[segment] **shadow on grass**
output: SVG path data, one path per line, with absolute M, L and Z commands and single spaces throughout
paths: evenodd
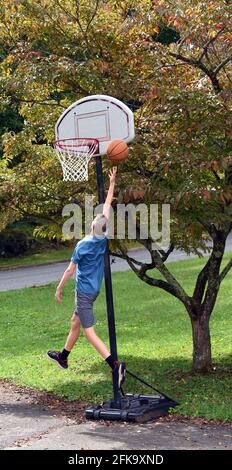
M 175 357 L 156 359 L 134 356 L 128 354 L 125 358 L 128 369 L 181 404 L 171 412 L 188 416 L 200 416 L 205 418 L 232 422 L 231 376 L 232 372 L 231 361 L 231 356 L 221 356 L 216 369 L 211 374 L 197 375 L 191 374 L 191 360 L 180 357 Z M 42 394 L 42 401 L 47 408 L 48 399 L 52 401 L 52 406 L 62 407 L 63 397 L 70 402 L 70 413 L 76 414 L 78 409 L 83 414 L 83 404 L 99 404 L 112 398 L 112 380 L 111 371 L 107 364 L 95 357 L 90 365 L 71 355 L 69 369 L 65 371 L 58 369 L 56 365 L 51 363 L 46 368 L 43 360 L 36 365 L 33 361 L 27 365 L 30 372 L 29 381 L 27 375 L 23 376 L 24 370 L 18 367 L 17 375 L 9 374 L 8 378 L 21 386 L 31 387 L 30 398 L 35 393 Z M 127 374 L 126 384 L 123 388 L 126 393 L 144 393 L 154 395 L 158 393 L 143 385 Z M 65 414 L 68 408 L 65 404 Z M 39 373 L 42 380 L 37 378 Z
M 128 355 L 125 359 L 129 370 L 180 403 L 180 409 L 189 405 L 189 403 L 196 405 L 203 401 L 207 402 L 211 400 L 212 405 L 216 405 L 221 396 L 225 402 L 231 402 L 231 364 L 226 365 L 224 361 L 218 364 L 216 370 L 209 374 L 199 375 L 195 375 L 191 373 L 191 361 L 179 357 L 159 360 L 153 359 L 146 359 Z M 77 400 L 81 397 L 90 400 L 95 403 L 99 403 L 103 400 L 108 400 L 112 395 L 112 385 L 111 372 L 104 363 L 100 362 L 91 366 L 88 370 L 88 380 L 80 380 L 77 374 L 77 380 L 73 381 L 73 374 L 70 381 L 63 384 L 58 384 L 54 386 L 53 391 L 57 395 L 65 397 L 71 400 Z M 126 393 L 139 393 L 156 394 L 156 392 L 142 384 L 127 374 L 126 382 L 123 388 Z

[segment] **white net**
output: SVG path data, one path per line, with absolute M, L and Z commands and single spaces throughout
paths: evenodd
M 88 165 L 89 161 L 92 157 L 97 152 L 98 148 L 98 141 L 94 139 L 81 139 L 65 139 L 56 141 L 54 146 L 58 157 L 62 167 L 64 181 L 88 181 Z

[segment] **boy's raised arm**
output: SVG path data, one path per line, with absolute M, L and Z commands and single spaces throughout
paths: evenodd
M 109 174 L 110 184 L 105 202 L 103 208 L 103 213 L 106 218 L 109 219 L 110 213 L 110 209 L 113 197 L 115 184 L 117 171 L 117 167 L 113 167 Z

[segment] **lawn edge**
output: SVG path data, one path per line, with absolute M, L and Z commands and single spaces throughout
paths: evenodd
M 54 411 L 57 415 L 64 416 L 75 421 L 79 424 L 90 421 L 86 419 L 84 412 L 90 403 L 77 400 L 69 400 L 66 398 L 49 391 L 21 385 L 17 384 L 9 379 L 0 378 L 0 393 L 2 393 L 1 388 L 6 388 L 7 393 L 17 394 L 18 393 L 28 395 L 32 401 L 31 405 L 40 406 L 49 410 L 51 409 L 54 414 Z M 173 422 L 187 422 L 193 424 L 200 425 L 225 426 L 232 429 L 232 421 L 224 421 L 212 419 L 207 419 L 201 416 L 188 416 L 176 413 L 172 413 L 158 419 L 160 421 Z M 154 420 L 143 424 L 153 425 L 152 424 L 158 421 Z M 132 425 L 137 425 L 139 424 L 130 422 L 125 424 Z M 100 419 L 99 423 L 106 424 L 106 422 Z M 111 425 L 119 423 L 118 421 L 110 423 Z

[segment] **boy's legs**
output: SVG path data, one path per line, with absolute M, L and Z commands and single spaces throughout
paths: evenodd
M 80 325 L 81 325 L 79 317 L 74 313 L 71 318 L 71 326 L 70 331 L 65 344 L 63 351 L 54 351 L 52 350 L 48 351 L 48 357 L 57 363 L 60 367 L 64 368 L 68 368 L 68 363 L 67 359 L 69 354 L 73 348 L 80 334 Z
M 71 318 L 71 328 L 68 336 L 66 341 L 64 349 L 70 352 L 73 348 L 76 342 L 79 337 L 80 333 L 80 325 L 81 325 L 79 317 L 74 313 Z
M 120 363 L 114 360 L 105 344 L 103 342 L 97 335 L 95 332 L 94 327 L 96 320 L 93 313 L 93 305 L 99 293 L 89 294 L 77 292 L 77 303 L 76 314 L 79 318 L 83 329 L 83 333 L 86 338 L 98 352 L 103 358 L 111 368 L 113 372 L 117 378 L 119 389 L 125 379 L 126 367 L 124 362 Z
M 88 328 L 83 328 L 83 333 L 86 338 L 93 346 L 99 353 L 104 359 L 105 359 L 110 356 L 110 352 L 102 341 L 96 334 L 93 326 Z
M 63 368 L 68 368 L 68 363 L 67 359 L 79 336 L 81 323 L 83 329 L 83 333 L 86 338 L 106 361 L 116 375 L 118 380 L 119 389 L 125 379 L 126 367 L 124 362 L 121 363 L 114 361 L 109 351 L 103 342 L 96 334 L 93 326 L 88 326 L 94 324 L 96 320 L 93 314 L 93 303 L 97 296 L 95 295 L 89 299 L 89 295 L 83 294 L 78 297 L 85 308 L 80 308 L 81 306 L 73 313 L 71 320 L 71 328 L 65 344 L 65 346 L 62 352 L 58 351 L 48 351 L 48 357 L 56 362 Z
M 86 338 L 91 344 L 106 361 L 111 368 L 115 376 L 118 383 L 118 384 L 119 389 L 124 382 L 125 380 L 126 369 L 126 366 L 124 362 L 118 362 L 114 361 L 109 351 L 105 345 L 95 332 L 93 325 L 92 327 L 87 328 L 83 328 L 83 333 Z

